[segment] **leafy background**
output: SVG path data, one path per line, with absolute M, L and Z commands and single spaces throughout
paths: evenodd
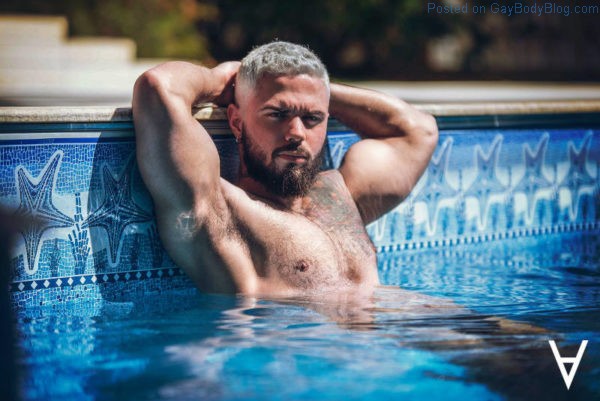
M 318 53 L 335 77 L 355 79 L 464 79 L 493 80 L 498 79 L 580 81 L 600 80 L 600 15 L 512 15 L 439 14 L 426 12 L 428 0 L 304 0 L 300 1 L 180 0 L 4 0 L 0 5 L 0 13 L 67 15 L 71 37 L 97 35 L 134 38 L 138 46 L 138 57 L 192 59 L 211 65 L 219 61 L 241 58 L 255 45 L 276 39 L 305 43 Z M 554 0 L 557 5 L 599 4 L 593 1 Z M 437 4 L 465 4 L 460 0 L 437 0 Z M 493 2 L 482 0 L 467 3 L 488 6 Z M 502 4 L 510 4 L 516 1 L 497 1 Z M 525 5 L 536 1 L 520 0 Z

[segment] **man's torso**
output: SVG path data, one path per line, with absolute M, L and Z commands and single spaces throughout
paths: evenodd
M 219 285 L 212 285 L 211 281 L 221 282 L 230 280 L 236 292 L 270 295 L 294 295 L 321 292 L 330 289 L 337 292 L 347 290 L 369 289 L 378 284 L 375 250 L 367 234 L 358 210 L 338 170 L 331 170 L 320 174 L 308 194 L 303 198 L 301 210 L 297 212 L 279 210 L 263 201 L 250 198 L 243 190 L 224 181 L 222 185 L 228 215 L 212 223 L 214 227 L 195 240 L 201 242 L 197 248 L 200 252 L 193 258 L 185 258 L 176 262 L 187 271 L 202 289 L 210 290 Z

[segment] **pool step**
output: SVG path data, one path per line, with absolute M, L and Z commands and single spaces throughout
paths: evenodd
M 67 38 L 68 26 L 66 18 L 58 16 L 53 17 L 41 16 L 15 16 L 5 15 L 0 17 L 0 105 L 45 105 L 49 104 L 78 105 L 129 104 L 133 85 L 137 77 L 144 71 L 160 61 L 156 60 L 137 61 L 136 56 L 136 45 L 133 40 L 125 38 L 107 38 L 101 37 Z

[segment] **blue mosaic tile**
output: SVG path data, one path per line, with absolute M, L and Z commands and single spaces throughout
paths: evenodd
M 443 240 L 482 239 L 513 235 L 528 235 L 545 231 L 597 230 L 597 223 L 600 219 L 600 149 L 598 145 L 599 129 L 555 129 L 551 130 L 533 129 L 509 129 L 505 130 L 447 130 L 441 132 L 439 145 L 427 170 L 408 198 L 396 208 L 367 228 L 377 247 L 384 250 L 389 245 L 410 246 L 414 243 L 439 243 Z M 341 155 L 357 138 L 345 133 L 341 138 L 329 137 L 336 166 L 341 160 Z
M 22 310 L 78 305 L 90 313 L 108 302 L 121 302 L 142 291 L 190 290 L 194 287 L 169 258 L 159 241 L 150 197 L 144 187 L 135 162 L 135 145 L 132 133 L 116 123 L 113 131 L 107 123 L 103 131 L 72 132 L 66 123 L 63 132 L 38 133 L 15 125 L 10 138 L 0 133 L 0 204 L 25 217 L 34 216 L 43 223 L 37 228 L 28 228 L 22 232 L 13 251 L 11 295 L 16 308 Z M 442 248 L 451 250 L 466 245 L 583 231 L 600 232 L 600 130 L 595 128 L 517 129 L 449 129 L 441 131 L 439 144 L 425 173 L 408 198 L 396 208 L 367 227 L 380 255 Z M 338 125 L 328 135 L 329 159 L 334 168 L 339 166 L 347 149 L 360 138 Z M 218 135 L 214 139 L 221 156 L 222 175 L 229 180 L 235 178 L 239 161 L 236 145 L 231 137 Z M 227 130 L 225 121 L 212 124 L 215 131 Z

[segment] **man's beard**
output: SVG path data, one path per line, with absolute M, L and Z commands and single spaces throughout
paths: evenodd
M 257 149 L 259 148 L 249 139 L 246 131 L 243 128 L 241 138 L 243 157 L 247 170 L 249 176 L 259 182 L 269 191 L 275 195 L 281 197 L 298 197 L 305 196 L 309 191 L 315 181 L 323 163 L 323 147 L 314 159 L 308 159 L 305 163 L 301 164 L 289 163 L 282 171 L 278 171 L 274 161 L 276 153 L 284 151 L 294 152 L 300 145 L 296 143 L 274 150 L 272 157 L 272 161 L 270 165 L 265 165 L 266 154 Z

